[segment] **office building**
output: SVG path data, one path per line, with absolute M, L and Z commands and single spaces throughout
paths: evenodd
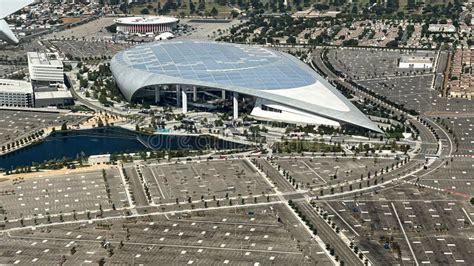
M 0 106 L 21 107 L 33 107 L 33 91 L 32 87 L 30 83 L 25 81 L 16 80 L 0 79 Z
M 33 87 L 35 91 L 40 90 L 54 90 L 51 88 L 55 88 L 64 86 L 64 73 L 63 64 L 57 53 L 49 53 L 27 52 L 28 61 L 28 65 L 30 77 Z

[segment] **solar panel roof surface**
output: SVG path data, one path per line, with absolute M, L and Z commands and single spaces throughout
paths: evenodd
M 295 88 L 310 85 L 316 82 L 314 75 L 307 70 L 302 69 L 296 58 L 279 52 L 259 47 L 222 43 L 191 41 L 163 41 L 137 46 L 123 52 L 117 56 L 117 62 L 134 68 L 152 73 L 186 79 L 231 85 L 262 90 L 269 90 Z

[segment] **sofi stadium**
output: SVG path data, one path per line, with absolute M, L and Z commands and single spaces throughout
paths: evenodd
M 299 124 L 329 125 L 337 127 L 345 123 L 365 128 L 377 132 L 382 131 L 328 82 L 300 60 L 288 54 L 262 47 L 205 41 L 165 41 L 140 45 L 116 54 L 111 62 L 111 70 L 120 90 L 128 101 L 151 101 L 157 103 L 169 101 L 181 108 L 183 113 L 188 112 L 188 105 L 195 107 L 206 106 L 228 99 L 232 104 L 233 116 L 236 120 L 239 115 L 239 103 L 251 97 L 253 106 L 250 115 L 259 119 Z M 218 91 L 221 99 L 209 99 L 209 95 L 215 95 Z

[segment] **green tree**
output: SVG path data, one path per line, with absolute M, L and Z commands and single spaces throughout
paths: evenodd
M 286 42 L 289 44 L 295 44 L 296 42 L 296 38 L 293 36 L 289 36 Z
M 196 9 L 196 7 L 193 1 L 191 0 L 189 2 L 189 6 L 190 14 L 191 14 L 195 13 Z
M 79 84 L 80 82 L 80 87 L 85 88 L 89 87 L 88 86 L 88 81 L 83 79 L 80 79 L 80 80 Z
M 387 11 L 393 11 L 391 12 L 398 10 L 399 8 L 399 0 L 387 0 L 386 5 Z
M 214 121 L 214 123 L 216 127 L 223 126 L 223 121 L 219 119 L 218 119 Z
M 99 102 L 102 104 L 107 104 L 108 102 L 106 95 L 102 93 L 101 95 L 100 93 Z
M 389 41 L 386 45 L 386 47 L 390 48 L 394 48 L 398 47 L 398 41 L 396 40 L 391 40 L 393 41 Z
M 232 18 L 235 18 L 239 16 L 239 14 L 236 10 L 232 10 L 231 13 Z
M 205 6 L 205 0 L 200 0 L 198 7 L 198 10 L 204 11 L 206 7 Z
M 210 13 L 212 17 L 213 15 L 214 17 L 218 15 L 218 10 L 214 7 L 213 7 Z

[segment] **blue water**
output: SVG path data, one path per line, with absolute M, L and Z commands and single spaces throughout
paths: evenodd
M 154 135 L 150 136 L 120 128 L 111 127 L 109 128 L 93 129 L 62 132 L 56 132 L 46 138 L 41 143 L 27 147 L 6 155 L 0 156 L 0 168 L 7 169 L 13 169 L 18 166 L 27 166 L 33 163 L 42 163 L 52 159 L 75 158 L 82 156 L 95 155 L 95 154 L 136 152 L 146 150 L 197 150 L 209 148 L 225 149 L 245 147 L 243 145 L 206 136 Z

